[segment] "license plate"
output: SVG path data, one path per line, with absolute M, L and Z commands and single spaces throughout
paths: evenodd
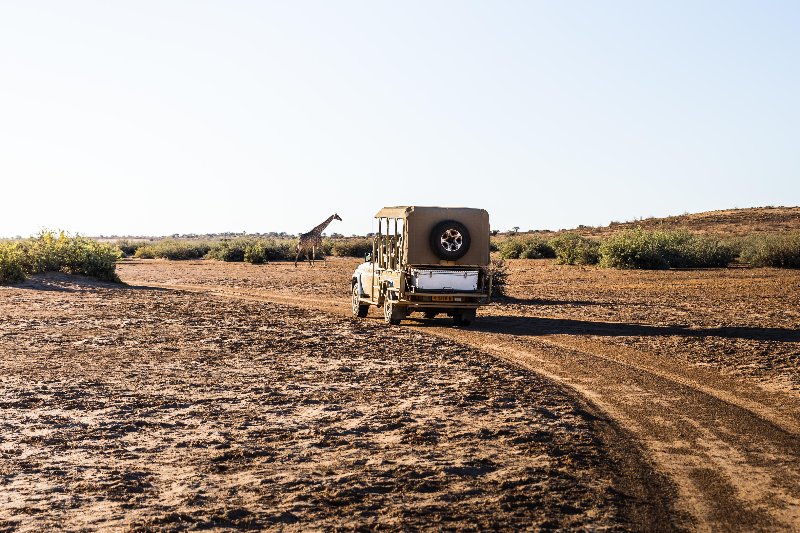
M 432 301 L 441 302 L 450 302 L 454 301 L 454 297 L 450 296 L 432 296 Z

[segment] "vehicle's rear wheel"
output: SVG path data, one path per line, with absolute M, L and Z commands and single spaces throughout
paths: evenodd
M 368 314 L 369 306 L 368 304 L 363 304 L 360 300 L 360 295 L 358 285 L 357 283 L 354 283 L 352 293 L 352 314 L 357 317 L 361 318 L 365 318 Z
M 466 309 L 464 310 L 458 310 L 453 313 L 453 318 L 456 325 L 463 326 L 467 326 L 471 325 L 474 321 L 476 316 L 476 309 Z
M 387 324 L 396 325 L 400 324 L 403 317 L 402 309 L 397 306 L 387 295 L 384 300 L 384 319 Z

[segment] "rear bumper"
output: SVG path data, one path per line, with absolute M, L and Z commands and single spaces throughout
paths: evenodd
M 413 308 L 474 308 L 489 303 L 489 296 L 485 293 L 454 293 L 442 294 L 420 293 L 406 293 L 395 305 Z

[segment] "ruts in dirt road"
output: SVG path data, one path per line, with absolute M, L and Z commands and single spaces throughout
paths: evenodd
M 566 270 L 547 262 L 512 262 L 512 297 L 484 309 L 470 329 L 455 328 L 445 319 L 404 321 L 400 327 L 386 327 L 375 314 L 362 321 L 350 318 L 347 286 L 354 261 L 334 259 L 315 269 L 292 269 L 281 263 L 259 266 L 212 262 L 129 261 L 119 267 L 126 287 L 55 275 L 1 289 L 2 441 L 0 445 L 0 527 L 13 529 L 141 527 L 153 529 L 224 528 L 380 526 L 645 530 L 792 530 L 800 526 L 800 376 L 798 372 L 800 284 L 797 274 L 767 269 L 732 269 L 710 272 L 611 272 L 591 268 Z

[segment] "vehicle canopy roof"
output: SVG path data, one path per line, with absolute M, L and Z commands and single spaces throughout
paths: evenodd
M 488 221 L 488 213 L 482 209 L 462 207 L 413 206 L 395 206 L 393 207 L 383 207 L 375 216 L 375 218 L 410 218 L 413 216 L 437 215 L 448 212 L 452 213 L 456 213 L 465 218 L 475 217 L 480 218 L 486 217 Z
M 459 207 L 401 206 L 382 208 L 375 216 L 376 218 L 401 219 L 405 221 L 404 227 L 403 254 L 407 265 L 435 265 L 443 263 L 434 253 L 430 244 L 430 234 L 434 227 L 441 222 L 452 220 L 457 221 L 466 226 L 471 238 L 470 247 L 466 255 L 454 262 L 458 265 L 489 265 L 489 213 L 482 209 Z

